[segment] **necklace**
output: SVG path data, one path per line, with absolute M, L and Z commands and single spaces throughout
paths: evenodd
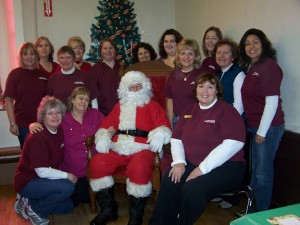
M 184 81 L 187 81 L 187 79 L 192 73 L 192 71 L 189 72 L 185 74 L 181 69 L 181 74 L 183 78 Z

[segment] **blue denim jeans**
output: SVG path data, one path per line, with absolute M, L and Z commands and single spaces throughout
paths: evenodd
M 74 184 L 70 181 L 66 179 L 57 179 L 35 178 L 26 184 L 25 186 L 19 193 L 22 197 L 28 198 L 29 204 L 35 213 L 36 213 L 43 218 L 47 218 L 51 214 L 57 214 L 68 213 L 72 211 L 74 207 L 72 201 L 70 197 L 74 190 Z
M 29 132 L 29 128 L 25 127 L 27 128 L 19 128 L 18 140 L 19 140 L 21 150 L 22 150 L 26 137 Z
M 284 125 L 279 126 L 271 126 L 268 131 L 266 135 L 264 143 L 260 144 L 256 144 L 255 138 L 257 130 L 256 128 L 246 128 L 249 132 L 253 133 L 252 146 L 253 146 L 252 153 L 252 171 L 251 186 L 254 190 L 256 203 L 256 210 L 261 211 L 269 209 L 271 203 L 273 186 L 274 168 L 273 164 L 278 146 L 284 132 Z

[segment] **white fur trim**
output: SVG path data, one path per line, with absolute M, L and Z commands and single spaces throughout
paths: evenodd
M 151 82 L 149 78 L 147 78 L 145 74 L 139 71 L 128 71 L 122 78 L 119 85 L 118 94 L 120 101 L 120 105 L 127 103 L 133 104 L 137 106 L 142 106 L 148 103 L 149 103 L 150 100 L 153 94 L 152 93 L 152 86 Z M 142 89 L 136 92 L 129 92 L 129 87 L 135 84 L 140 84 L 144 87 Z
M 119 128 L 121 130 L 127 130 L 132 129 L 132 130 L 136 129 L 136 106 L 132 104 L 122 104 L 124 105 L 120 105 L 120 112 L 119 121 L 120 119 Z
M 121 155 L 131 155 L 145 149 L 149 149 L 150 148 L 149 144 L 145 144 L 136 142 L 134 141 L 135 137 L 131 136 L 123 135 L 124 134 L 119 134 L 118 136 L 118 140 L 117 142 L 113 142 L 111 148 L 114 151 L 120 154 Z
M 148 137 L 149 138 L 155 134 L 155 133 L 159 132 L 163 134 L 164 136 L 164 144 L 168 144 L 170 141 L 172 135 L 172 131 L 169 128 L 165 126 L 162 126 L 158 127 L 154 129 L 149 132 Z
M 95 179 L 90 179 L 90 183 L 89 181 L 91 187 L 94 192 L 100 191 L 100 190 L 109 188 L 113 186 L 114 185 L 114 181 L 112 177 L 113 176 L 106 176 L 101 178 Z
M 107 129 L 100 128 L 97 132 L 96 131 L 95 138 L 96 150 L 100 153 L 108 153 L 108 152 L 111 147 L 111 142 L 112 144 L 111 137 L 110 131 L 109 133 Z
M 140 185 L 133 183 L 127 177 L 126 182 L 126 190 L 128 194 L 133 196 L 137 198 L 146 197 L 150 196 L 150 195 L 152 191 L 152 183 L 150 181 L 146 184 L 144 185 Z

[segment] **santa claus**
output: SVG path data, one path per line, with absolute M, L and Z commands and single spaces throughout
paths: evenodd
M 90 224 L 95 225 L 104 225 L 111 221 L 116 220 L 118 207 L 114 197 L 113 189 L 114 181 L 112 175 L 118 166 L 126 166 L 126 177 L 127 175 L 126 188 L 127 192 L 130 198 L 129 215 L 129 221 L 128 225 L 141 225 L 143 222 L 143 215 L 147 200 L 150 195 L 152 190 L 152 186 L 151 182 L 153 166 L 153 160 L 155 156 L 155 152 L 160 152 L 163 145 L 169 143 L 171 135 L 170 123 L 163 108 L 156 102 L 151 100 L 152 94 L 152 89 L 150 80 L 142 73 L 137 71 L 132 71 L 125 74 L 121 80 L 118 91 L 119 101 L 103 122 L 95 137 L 96 148 L 99 153 L 94 156 L 91 161 L 91 176 L 90 185 L 95 193 L 97 201 L 101 208 L 100 213 L 92 220 Z M 112 126 L 116 132 L 112 132 Z

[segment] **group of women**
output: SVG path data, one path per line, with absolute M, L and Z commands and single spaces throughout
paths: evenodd
M 205 32 L 202 43 L 202 49 L 206 57 L 201 63 L 200 49 L 197 41 L 183 37 L 178 31 L 171 29 L 165 31 L 159 41 L 159 61 L 175 69 L 168 75 L 163 92 L 166 97 L 166 112 L 173 128 L 173 135 L 171 141 L 172 162 L 169 169 L 164 174 L 160 192 L 149 224 L 193 224 L 203 211 L 207 202 L 222 192 L 240 185 L 243 179 L 244 167 L 242 150 L 245 140 L 245 131 L 253 133 L 252 172 L 251 186 L 255 191 L 256 211 L 267 210 L 271 203 L 273 179 L 273 161 L 284 130 L 284 117 L 281 105 L 280 89 L 283 73 L 277 62 L 276 51 L 263 31 L 256 29 L 249 29 L 241 39 L 239 45 L 228 39 L 223 39 L 222 33 L 218 27 L 211 27 Z M 15 183 L 18 194 L 15 206 L 16 211 L 37 224 L 48 224 L 47 216 L 52 213 L 65 212 L 71 210 L 66 196 L 72 196 L 73 204 L 78 205 L 80 201 L 88 201 L 88 195 L 80 199 L 81 193 L 86 192 L 88 187 L 84 166 L 75 167 L 72 165 L 85 165 L 85 153 L 83 143 L 85 137 L 95 133 L 102 120 L 112 109 L 118 100 L 117 91 L 120 79 L 118 73 L 120 62 L 115 58 L 117 49 L 115 43 L 109 39 L 101 40 L 99 51 L 102 59 L 93 66 L 83 61 L 85 45 L 79 37 L 71 37 L 67 45 L 57 51 L 59 65 L 53 62 L 53 46 L 47 37 L 39 37 L 35 44 L 26 43 L 21 47 L 19 55 L 20 67 L 12 71 L 8 77 L 4 95 L 10 124 L 10 131 L 19 137 L 20 143 L 23 148 L 22 155 L 16 174 Z M 51 209 L 44 205 L 48 202 L 33 200 L 50 195 L 38 191 L 31 194 L 28 187 L 33 187 L 38 190 L 44 178 L 70 181 L 75 187 L 69 188 L 63 197 L 66 201 L 60 207 Z M 157 55 L 151 45 L 141 42 L 133 51 L 134 62 L 156 60 Z M 58 152 L 62 143 L 60 126 L 65 134 L 64 145 L 64 157 L 60 155 L 53 161 L 44 156 L 43 160 L 39 161 L 40 154 L 31 149 L 46 148 L 49 154 Z M 37 121 L 41 124 L 35 130 L 36 134 L 29 134 L 24 146 L 25 138 L 29 131 L 29 124 Z M 59 141 L 44 145 L 50 141 L 43 137 L 57 136 Z M 65 111 L 61 103 L 68 104 L 68 111 L 63 119 Z M 91 99 L 91 106 L 99 110 L 87 108 Z M 57 98 L 43 97 L 48 94 Z M 38 118 L 35 111 L 39 105 Z M 40 138 L 45 142 L 35 142 Z

